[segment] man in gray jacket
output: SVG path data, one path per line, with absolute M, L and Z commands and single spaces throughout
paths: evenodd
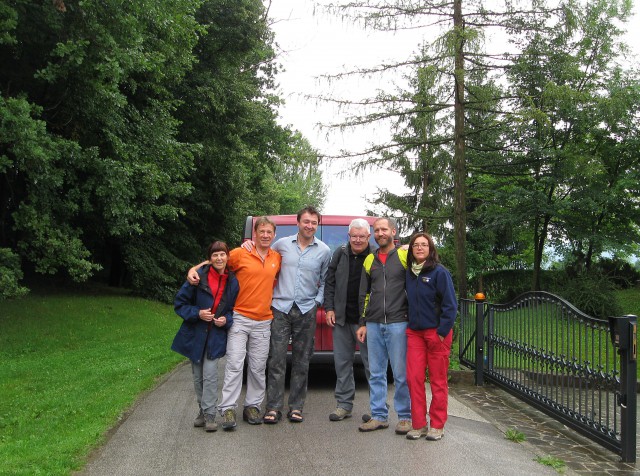
M 369 244 L 370 228 L 366 220 L 359 218 L 352 221 L 349 226 L 349 242 L 336 249 L 332 257 L 326 277 L 324 302 L 326 311 L 326 323 L 333 328 L 333 344 L 335 369 L 337 377 L 335 391 L 337 407 L 329 416 L 330 421 L 339 421 L 351 417 L 355 390 L 354 369 L 353 369 L 356 345 L 359 344 L 361 356 L 364 365 L 367 382 L 369 378 L 369 368 L 366 342 L 358 343 L 356 334 L 359 327 L 358 295 L 364 260 L 370 252 Z M 362 418 L 368 421 L 368 414 Z
M 371 420 L 360 425 L 359 430 L 365 432 L 388 428 L 389 408 L 387 404 L 387 367 L 391 364 L 394 382 L 394 407 L 399 419 L 395 429 L 396 434 L 405 435 L 412 429 L 411 421 L 410 398 L 406 378 L 406 358 L 407 344 L 406 331 L 408 323 L 407 302 L 405 289 L 407 260 L 407 249 L 396 249 L 394 241 L 397 232 L 395 220 L 383 216 L 374 222 L 374 237 L 380 248 L 365 258 L 361 282 L 359 304 L 361 319 L 357 335 L 359 342 L 367 342 L 370 371 L 369 387 L 370 391 Z

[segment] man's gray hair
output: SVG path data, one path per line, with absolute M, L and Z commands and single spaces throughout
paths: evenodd
M 349 232 L 354 228 L 362 229 L 366 229 L 368 233 L 370 229 L 370 227 L 369 223 L 364 219 L 362 218 L 357 218 L 353 220 L 352 220 L 349 226 Z

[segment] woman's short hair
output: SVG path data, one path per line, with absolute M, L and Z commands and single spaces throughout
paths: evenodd
M 214 240 L 209 246 L 207 252 L 207 259 L 214 253 L 218 252 L 223 251 L 228 255 L 229 255 L 229 249 L 228 245 L 224 242 L 219 240 Z

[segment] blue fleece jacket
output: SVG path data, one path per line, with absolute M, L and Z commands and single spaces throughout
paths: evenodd
M 406 290 L 408 302 L 409 328 L 415 330 L 422 330 L 436 327 L 439 336 L 446 337 L 453 327 L 457 313 L 457 302 L 453 282 L 449 271 L 439 264 L 431 270 L 424 270 L 417 276 L 408 268 L 406 274 Z

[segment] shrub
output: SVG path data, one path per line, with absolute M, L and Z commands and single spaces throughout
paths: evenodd
M 492 271 L 473 278 L 470 282 L 470 289 L 477 291 L 482 290 L 490 301 L 496 303 L 505 303 L 510 301 L 522 294 L 531 290 L 532 286 L 532 270 L 500 270 L 498 271 Z M 541 290 L 550 290 L 558 280 L 562 272 L 545 270 L 541 272 Z
M 604 318 L 608 316 L 618 316 L 622 314 L 622 309 L 616 298 L 615 292 L 616 288 L 612 281 L 605 275 L 598 273 L 592 273 L 588 274 L 583 274 L 576 277 L 569 277 L 556 283 L 556 288 L 550 291 L 555 294 L 559 295 L 585 313 L 595 317 Z
M 640 283 L 640 272 L 636 269 L 627 261 L 617 258 L 601 258 L 595 265 L 594 270 L 600 272 L 606 276 L 617 286 L 622 289 L 628 289 Z
M 0 248 L 0 300 L 20 297 L 24 295 L 28 292 L 27 288 L 18 283 L 24 277 L 20 267 L 20 257 L 7 248 Z
M 622 309 L 615 294 L 616 285 L 607 275 L 597 272 L 577 275 L 569 274 L 563 271 L 556 271 L 546 270 L 541 273 L 541 290 L 550 292 L 563 298 L 585 313 L 597 317 L 604 318 L 609 316 L 622 314 Z M 489 301 L 495 303 L 505 303 L 514 299 L 523 293 L 531 290 L 532 270 L 502 270 L 483 274 L 482 279 L 482 288 Z M 471 282 L 472 289 L 480 290 L 480 279 L 476 277 Z

